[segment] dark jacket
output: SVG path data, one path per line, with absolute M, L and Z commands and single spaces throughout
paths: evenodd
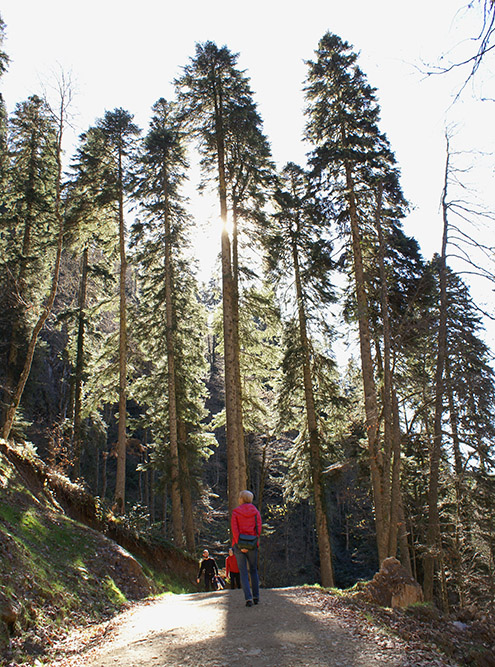
M 197 578 L 199 579 L 203 571 L 206 577 L 211 578 L 216 574 L 218 575 L 218 568 L 216 563 L 214 559 L 210 557 L 201 561 L 200 567 Z

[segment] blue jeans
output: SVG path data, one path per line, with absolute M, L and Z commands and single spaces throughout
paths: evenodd
M 256 548 L 245 553 L 240 550 L 237 544 L 234 544 L 233 549 L 239 568 L 242 587 L 246 601 L 259 598 L 259 579 L 257 567 L 258 549 Z M 252 595 L 251 592 L 250 583 L 248 573 L 248 565 L 251 579 L 252 591 Z

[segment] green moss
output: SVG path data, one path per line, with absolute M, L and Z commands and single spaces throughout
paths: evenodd
M 109 575 L 108 574 L 102 582 L 103 588 L 108 598 L 111 603 L 119 605 L 124 604 L 127 600 L 126 596 L 122 592 L 115 583 L 113 579 Z
M 4 502 L 0 502 L 0 519 L 10 524 L 18 521 L 21 514 L 21 512 L 17 510 L 13 507 L 9 505 Z

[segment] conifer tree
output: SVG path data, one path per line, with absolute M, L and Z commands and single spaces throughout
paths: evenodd
M 275 214 L 275 228 L 271 238 L 271 257 L 284 278 L 290 270 L 295 286 L 295 325 L 292 330 L 297 342 L 293 355 L 299 370 L 292 369 L 302 381 L 304 388 L 304 401 L 311 476 L 315 509 L 322 585 L 327 587 L 334 585 L 332 557 L 324 491 L 322 467 L 322 443 L 315 396 L 314 353 L 309 334 L 309 319 L 316 309 L 323 309 L 334 299 L 332 286 L 329 280 L 329 270 L 333 267 L 330 244 L 326 240 L 318 221 L 313 203 L 307 194 L 307 184 L 303 170 L 293 164 L 288 164 L 282 174 L 283 188 L 276 193 L 277 210 Z
M 3 49 L 3 44 L 5 36 L 6 25 L 1 16 L 0 17 L 0 77 L 7 71 L 9 62 L 9 58 L 7 54 Z
M 192 132 L 198 138 L 204 170 L 213 173 L 217 182 L 220 206 L 223 316 L 223 328 L 224 348 L 229 511 L 236 505 L 239 491 L 246 486 L 246 464 L 244 452 L 244 437 L 238 325 L 239 314 L 237 242 L 236 230 L 230 238 L 227 223 L 229 203 L 235 231 L 239 220 L 240 208 L 252 195 L 262 173 L 259 167 L 266 162 L 269 152 L 260 128 L 261 121 L 255 107 L 247 78 L 236 67 L 237 57 L 225 47 L 218 48 L 212 41 L 196 45 L 196 55 L 185 68 L 182 76 L 176 81 L 179 102 Z
M 115 224 L 101 200 L 99 188 L 104 178 L 100 170 L 101 165 L 98 160 L 102 146 L 102 138 L 94 127 L 83 133 L 72 164 L 71 182 L 68 187 L 67 224 L 67 233 L 69 249 L 80 268 L 75 307 L 59 315 L 69 326 L 69 341 L 74 341 L 69 352 L 73 370 L 72 385 L 73 393 L 71 423 L 71 477 L 79 478 L 84 450 L 83 420 L 90 417 L 89 424 L 103 424 L 98 415 L 102 400 L 112 401 L 109 394 L 105 394 L 105 383 L 101 383 L 100 392 L 96 391 L 89 369 L 92 359 L 98 356 L 100 331 L 102 324 L 102 312 L 113 307 L 114 278 L 113 265 L 118 248 L 115 236 Z M 93 394 L 90 408 L 87 399 L 89 392 Z M 103 375 L 98 371 L 98 381 Z M 74 331 L 70 330 L 73 321 Z
M 5 185 L 6 171 L 8 163 L 7 148 L 7 112 L 5 106 L 5 102 L 0 91 L 0 190 L 2 193 L 2 205 L 5 206 L 3 199 L 5 195 L 6 189 Z M 5 34 L 5 24 L 0 15 L 0 79 L 7 70 L 9 63 L 9 58 L 6 52 L 3 51 L 3 45 Z M 0 211 L 0 215 L 2 215 L 3 211 Z
M 67 120 L 67 115 L 72 93 L 70 81 L 63 76 L 58 83 L 59 103 L 58 109 L 53 110 L 45 104 L 53 129 L 53 143 L 49 146 L 51 155 L 53 192 L 51 202 L 43 197 L 42 206 L 48 208 L 48 219 L 54 227 L 55 253 L 50 279 L 50 288 L 41 307 L 40 312 L 30 333 L 21 372 L 6 409 L 2 430 L 2 437 L 9 437 L 31 368 L 38 337 L 50 314 L 57 294 L 63 245 L 64 227 L 64 215 L 62 209 L 62 154 L 63 136 Z M 32 116 L 28 121 L 28 130 L 29 138 L 35 137 L 34 145 L 27 143 L 28 165 L 24 202 L 21 201 L 21 209 L 24 213 L 24 230 L 21 260 L 16 284 L 23 290 L 27 266 L 27 254 L 31 252 L 31 234 L 34 223 L 34 212 L 37 202 L 35 183 L 40 176 L 40 171 L 37 166 L 40 162 L 39 145 L 41 129 L 38 125 L 40 103 L 39 99 L 33 99 L 35 112 L 34 123 Z M 15 345 L 16 327 L 14 323 L 11 351 Z
M 389 210 L 388 217 L 399 220 L 405 205 L 400 188 L 395 160 L 386 138 L 378 129 L 379 109 L 374 92 L 356 63 L 357 55 L 351 51 L 351 47 L 337 36 L 327 32 L 319 43 L 315 61 L 310 61 L 306 87 L 307 117 L 306 136 L 313 146 L 310 160 L 314 184 L 329 215 L 339 222 L 342 229 L 349 233 L 350 254 L 352 258 L 356 311 L 358 324 L 367 426 L 370 468 L 374 500 L 378 553 L 380 562 L 389 555 L 395 555 L 395 540 L 396 522 L 392 512 L 398 483 L 397 467 L 392 464 L 392 451 L 399 460 L 397 428 L 387 430 L 396 442 L 395 447 L 390 440 L 381 443 L 379 396 L 375 364 L 373 357 L 367 273 L 379 255 L 368 252 L 369 247 L 379 247 L 376 236 L 372 231 L 374 221 L 381 220 L 383 210 Z M 389 393 L 392 386 L 388 381 Z
M 163 286 L 157 285 L 160 294 L 164 301 L 165 319 L 165 342 L 167 363 L 168 431 L 170 454 L 172 517 L 174 540 L 179 547 L 183 544 L 182 510 L 180 483 L 178 430 L 177 387 L 177 349 L 176 334 L 178 314 L 174 307 L 175 276 L 177 269 L 177 255 L 185 241 L 186 216 L 180 200 L 180 187 L 185 178 L 184 172 L 187 167 L 183 136 L 172 106 L 161 98 L 154 106 L 150 129 L 144 141 L 142 168 L 136 193 L 142 202 L 146 212 L 146 228 L 149 239 L 146 243 L 149 267 L 161 271 L 163 266 Z M 150 261 L 150 250 L 153 254 L 153 266 Z M 145 229 L 140 229 L 140 234 L 144 233 Z
M 7 290 L 4 294 L 4 322 L 9 324 L 8 336 L 10 340 L 7 353 L 6 374 L 3 399 L 4 407 L 12 400 L 14 387 L 21 370 L 30 329 L 33 323 L 29 316 L 33 309 L 28 306 L 40 303 L 47 275 L 47 266 L 42 260 L 53 240 L 53 224 L 50 219 L 54 198 L 54 189 L 56 130 L 47 106 L 40 97 L 33 96 L 25 102 L 18 104 L 9 124 L 9 137 L 10 167 L 7 174 L 8 186 L 4 192 L 4 226 L 9 233 L 1 236 L 7 240 L 2 257 Z
M 107 111 L 104 117 L 97 122 L 92 134 L 95 151 L 90 157 L 94 172 L 100 176 L 99 182 L 94 183 L 95 199 L 117 222 L 119 245 L 119 392 L 118 427 L 117 470 L 115 493 L 115 502 L 116 512 L 125 513 L 126 460 L 127 436 L 126 432 L 127 388 L 127 347 L 126 284 L 127 268 L 125 214 L 125 199 L 128 192 L 132 158 L 139 129 L 133 122 L 133 116 L 121 107 L 111 111 Z

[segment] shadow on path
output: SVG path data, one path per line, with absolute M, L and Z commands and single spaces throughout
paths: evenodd
M 94 658 L 84 663 L 85 667 L 141 667 L 150 665 L 158 667 L 245 667 L 250 664 L 259 667 L 321 667 L 325 666 L 344 667 L 400 667 L 403 656 L 395 651 L 385 652 L 374 643 L 355 636 L 335 620 L 321 612 L 305 594 L 291 588 L 262 590 L 260 604 L 249 608 L 245 607 L 242 591 L 238 590 L 175 596 L 168 596 L 146 607 L 139 609 L 124 620 L 117 633 Z

